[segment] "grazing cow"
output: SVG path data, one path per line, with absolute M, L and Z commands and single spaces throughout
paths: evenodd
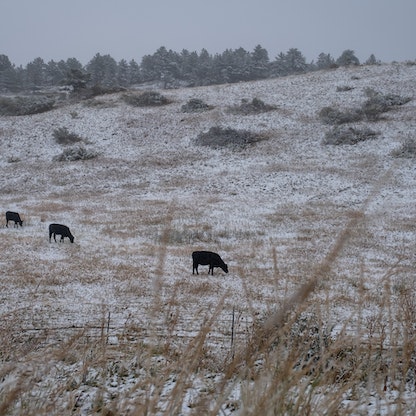
M 70 230 L 67 226 L 59 224 L 50 224 L 49 227 L 49 242 L 51 242 L 51 240 L 52 234 L 56 243 L 56 235 L 61 235 L 60 243 L 64 241 L 64 237 L 68 237 L 72 244 L 74 242 L 74 238 L 70 231 Z
M 15 225 L 14 224 L 15 228 L 17 225 L 17 228 L 19 223 L 21 227 L 23 222 L 21 219 L 19 213 L 10 211 L 7 211 L 6 214 L 6 227 L 8 227 L 8 222 L 10 221 L 14 221 Z
M 217 253 L 212 252 L 208 251 L 196 251 L 192 253 L 193 265 L 193 275 L 196 270 L 196 274 L 198 274 L 198 265 L 209 265 L 208 275 L 211 271 L 211 275 L 213 275 L 213 271 L 214 267 L 219 267 L 226 273 L 228 273 L 228 267 Z

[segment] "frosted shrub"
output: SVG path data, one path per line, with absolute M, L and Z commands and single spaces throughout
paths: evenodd
M 400 106 L 405 104 L 412 99 L 407 97 L 402 97 L 396 94 L 388 94 L 384 95 L 373 90 L 369 88 L 365 91 L 367 96 L 368 96 L 368 100 L 363 103 L 362 107 L 362 111 L 368 119 L 374 121 L 378 119 L 381 114 L 386 112 L 397 106 Z
M 50 110 L 53 108 L 55 101 L 49 98 L 45 97 L 0 97 L 0 115 L 7 116 L 17 116 L 35 114 L 45 112 Z
M 245 115 L 252 114 L 256 114 L 275 110 L 276 108 L 275 106 L 269 105 L 265 103 L 260 99 L 256 98 L 252 98 L 254 99 L 250 102 L 246 99 L 242 99 L 241 104 L 230 109 L 230 112 L 237 114 L 241 114 Z
M 62 145 L 72 144 L 81 141 L 82 139 L 81 137 L 74 133 L 69 132 L 67 128 L 65 127 L 60 127 L 62 128 L 55 129 L 53 133 L 53 137 L 54 137 L 56 142 Z
M 214 107 L 210 106 L 203 101 L 199 99 L 190 99 L 186 104 L 182 105 L 181 110 L 182 112 L 189 113 L 200 112 L 209 110 L 213 108 Z
M 226 147 L 235 148 L 243 148 L 249 145 L 265 139 L 267 137 L 244 130 L 236 130 L 229 128 L 224 128 L 216 126 L 211 128 L 207 133 L 200 133 L 194 141 L 196 145 L 213 147 L 214 148 Z
M 411 138 L 407 138 L 404 142 L 399 149 L 393 151 L 392 154 L 394 157 L 403 158 L 416 158 L 416 140 Z
M 170 103 L 171 101 L 164 96 L 158 92 L 152 91 L 147 91 L 140 94 L 125 95 L 123 98 L 126 103 L 130 105 L 138 107 L 153 106 L 160 106 L 165 105 Z
M 53 161 L 71 161 L 86 160 L 91 159 L 96 157 L 98 155 L 93 151 L 89 150 L 82 146 L 76 146 L 74 147 L 68 148 L 63 151 L 64 152 L 59 155 L 54 157 Z
M 318 114 L 319 117 L 323 123 L 331 125 L 338 125 L 356 122 L 366 119 L 370 121 L 377 121 L 382 113 L 389 111 L 395 107 L 406 104 L 412 98 L 402 97 L 396 94 L 388 94 L 384 95 L 369 88 L 365 92 L 368 98 L 359 108 L 347 109 L 343 111 L 329 106 L 322 108 Z
M 363 141 L 377 137 L 378 133 L 368 128 L 362 128 L 362 129 L 344 126 L 340 127 L 334 127 L 331 131 L 327 132 L 323 141 L 323 144 L 328 145 L 353 145 Z
M 331 125 L 337 125 L 355 122 L 359 121 L 363 118 L 363 114 L 360 110 L 354 109 L 347 110 L 343 112 L 337 109 L 330 107 L 323 107 L 319 113 L 319 117 L 323 123 Z
M 354 89 L 355 88 L 347 85 L 342 85 L 344 86 L 337 86 L 336 91 L 339 92 L 346 92 L 350 91 Z

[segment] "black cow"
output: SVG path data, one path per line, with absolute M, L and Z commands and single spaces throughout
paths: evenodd
M 49 242 L 51 242 L 51 240 L 52 234 L 56 243 L 56 235 L 61 235 L 60 243 L 64 241 L 64 237 L 68 237 L 72 244 L 74 241 L 74 237 L 71 233 L 69 228 L 67 226 L 59 224 L 50 224 L 49 227 Z
M 19 223 L 21 227 L 23 222 L 21 219 L 19 213 L 10 211 L 7 211 L 6 214 L 6 227 L 8 227 L 8 222 L 10 221 L 14 221 L 15 225 L 13 226 L 17 227 Z
M 213 271 L 214 267 L 219 267 L 226 273 L 228 273 L 228 267 L 217 253 L 212 252 L 208 251 L 196 251 L 192 253 L 193 265 L 193 275 L 196 270 L 196 274 L 198 274 L 198 265 L 209 265 L 208 275 L 211 271 L 211 275 L 213 275 Z

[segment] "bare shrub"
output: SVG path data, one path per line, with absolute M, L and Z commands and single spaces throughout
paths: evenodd
M 201 112 L 209 110 L 211 110 L 213 107 L 207 104 L 202 100 L 198 99 L 190 99 L 186 104 L 182 105 L 181 110 L 182 112 L 189 113 Z
M 400 147 L 392 152 L 393 157 L 404 158 L 416 158 L 416 140 L 412 138 L 409 138 L 404 141 Z
M 256 114 L 276 110 L 277 107 L 270 105 L 266 104 L 261 100 L 257 98 L 252 98 L 254 99 L 250 102 L 246 99 L 242 99 L 241 104 L 238 106 L 231 107 L 229 110 L 231 113 L 247 115 L 252 114 Z
M 91 159 L 96 157 L 97 155 L 98 154 L 93 151 L 89 150 L 82 146 L 77 146 L 69 148 L 68 148 L 63 151 L 60 155 L 54 157 L 53 160 L 56 161 L 71 161 L 86 160 Z
M 214 148 L 228 147 L 233 148 L 243 148 L 249 145 L 265 139 L 263 135 L 255 134 L 246 130 L 235 130 L 231 128 L 224 128 L 217 126 L 209 128 L 211 129 L 206 133 L 200 133 L 194 141 L 196 145 L 213 147 Z
M 172 102 L 167 98 L 158 92 L 154 91 L 146 91 L 140 94 L 136 94 L 124 95 L 123 98 L 126 103 L 132 106 L 138 107 L 155 106 L 161 106 L 166 105 Z
M 412 99 L 394 94 L 388 94 L 384 95 L 369 88 L 364 91 L 368 98 L 359 108 L 347 109 L 343 111 L 329 106 L 322 108 L 318 114 L 319 117 L 323 123 L 331 125 L 338 125 L 356 122 L 366 119 L 370 121 L 377 121 L 382 113 L 389 111 L 395 107 L 406 104 Z
M 0 97 L 0 115 L 7 116 L 17 116 L 35 114 L 45 112 L 50 110 L 53 108 L 55 101 L 49 98 L 45 97 Z
M 10 156 L 7 160 L 8 163 L 13 163 L 20 162 L 20 158 L 16 156 Z
M 337 86 L 336 91 L 339 92 L 346 92 L 350 91 L 354 89 L 355 88 L 347 85 L 343 85 L 345 86 Z
M 334 127 L 331 131 L 327 132 L 323 141 L 323 144 L 330 145 L 354 145 L 360 142 L 377 137 L 378 133 L 368 128 L 362 128 L 362 129 L 344 126 L 339 127 Z
M 323 123 L 331 125 L 337 125 L 355 122 L 359 121 L 364 117 L 361 111 L 357 109 L 352 109 L 344 111 L 344 112 L 329 106 L 321 109 L 319 113 L 319 117 Z
M 361 109 L 364 114 L 368 120 L 376 121 L 382 113 L 389 111 L 396 106 L 400 106 L 405 104 L 412 99 L 408 97 L 402 97 L 396 94 L 388 94 L 384 95 L 368 87 L 365 91 L 368 98 L 363 104 Z
M 62 145 L 66 145 L 75 143 L 83 140 L 82 139 L 82 138 L 75 133 L 69 132 L 69 130 L 65 127 L 61 127 L 59 128 L 54 130 L 53 133 L 53 138 L 54 136 L 56 142 Z

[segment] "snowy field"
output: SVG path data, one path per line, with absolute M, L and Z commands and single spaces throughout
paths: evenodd
M 235 352 L 246 348 L 255 328 L 292 300 L 294 309 L 300 305 L 294 296 L 304 283 L 314 281 L 314 286 L 301 306 L 331 330 L 331 337 L 341 335 L 357 344 L 382 342 L 382 350 L 399 349 L 402 334 L 416 346 L 415 334 L 400 326 L 416 317 L 415 271 L 416 159 L 393 157 L 406 140 L 416 139 L 416 65 L 395 64 L 346 68 L 255 82 L 161 91 L 172 103 L 161 107 L 131 107 L 122 100 L 123 93 L 101 96 L 80 103 L 65 102 L 51 111 L 38 115 L 0 118 L 1 210 L 19 211 L 24 221 L 22 228 L 0 226 L 0 414 L 23 415 L 261 414 L 249 407 L 240 370 L 225 376 L 224 368 Z M 332 127 L 323 123 L 317 113 L 328 106 L 342 110 L 362 106 L 368 87 L 382 94 L 396 94 L 412 100 L 383 114 L 379 120 L 358 123 L 379 133 L 377 137 L 354 145 L 323 145 L 324 136 Z M 392 370 L 386 371 L 382 386 L 369 376 L 360 393 L 349 384 L 339 395 L 334 414 L 415 414 L 415 381 L 396 386 Z M 215 126 L 261 133 L 266 139 L 242 149 L 198 147 L 193 139 Z M 66 148 L 55 141 L 53 131 L 63 126 L 82 137 L 84 147 L 98 154 L 94 159 L 71 162 L 53 160 Z M 218 252 L 230 268 L 227 275 L 219 268 L 209 277 L 207 266 L 200 266 L 200 276 L 192 275 L 191 251 L 202 249 Z M 229 108 L 256 97 L 277 109 L 254 115 L 233 114 Z M 48 224 L 54 222 L 68 225 L 75 237 L 75 244 L 48 242 Z M 183 113 L 180 107 L 196 97 L 214 108 L 200 113 Z M 313 392 L 310 402 L 312 414 L 316 414 L 328 393 Z M 254 365 L 261 367 L 267 361 L 262 354 Z M 201 340 L 197 363 L 193 351 Z M 179 381 L 185 368 L 187 374 L 182 388 Z M 416 367 L 414 350 L 410 362 Z

